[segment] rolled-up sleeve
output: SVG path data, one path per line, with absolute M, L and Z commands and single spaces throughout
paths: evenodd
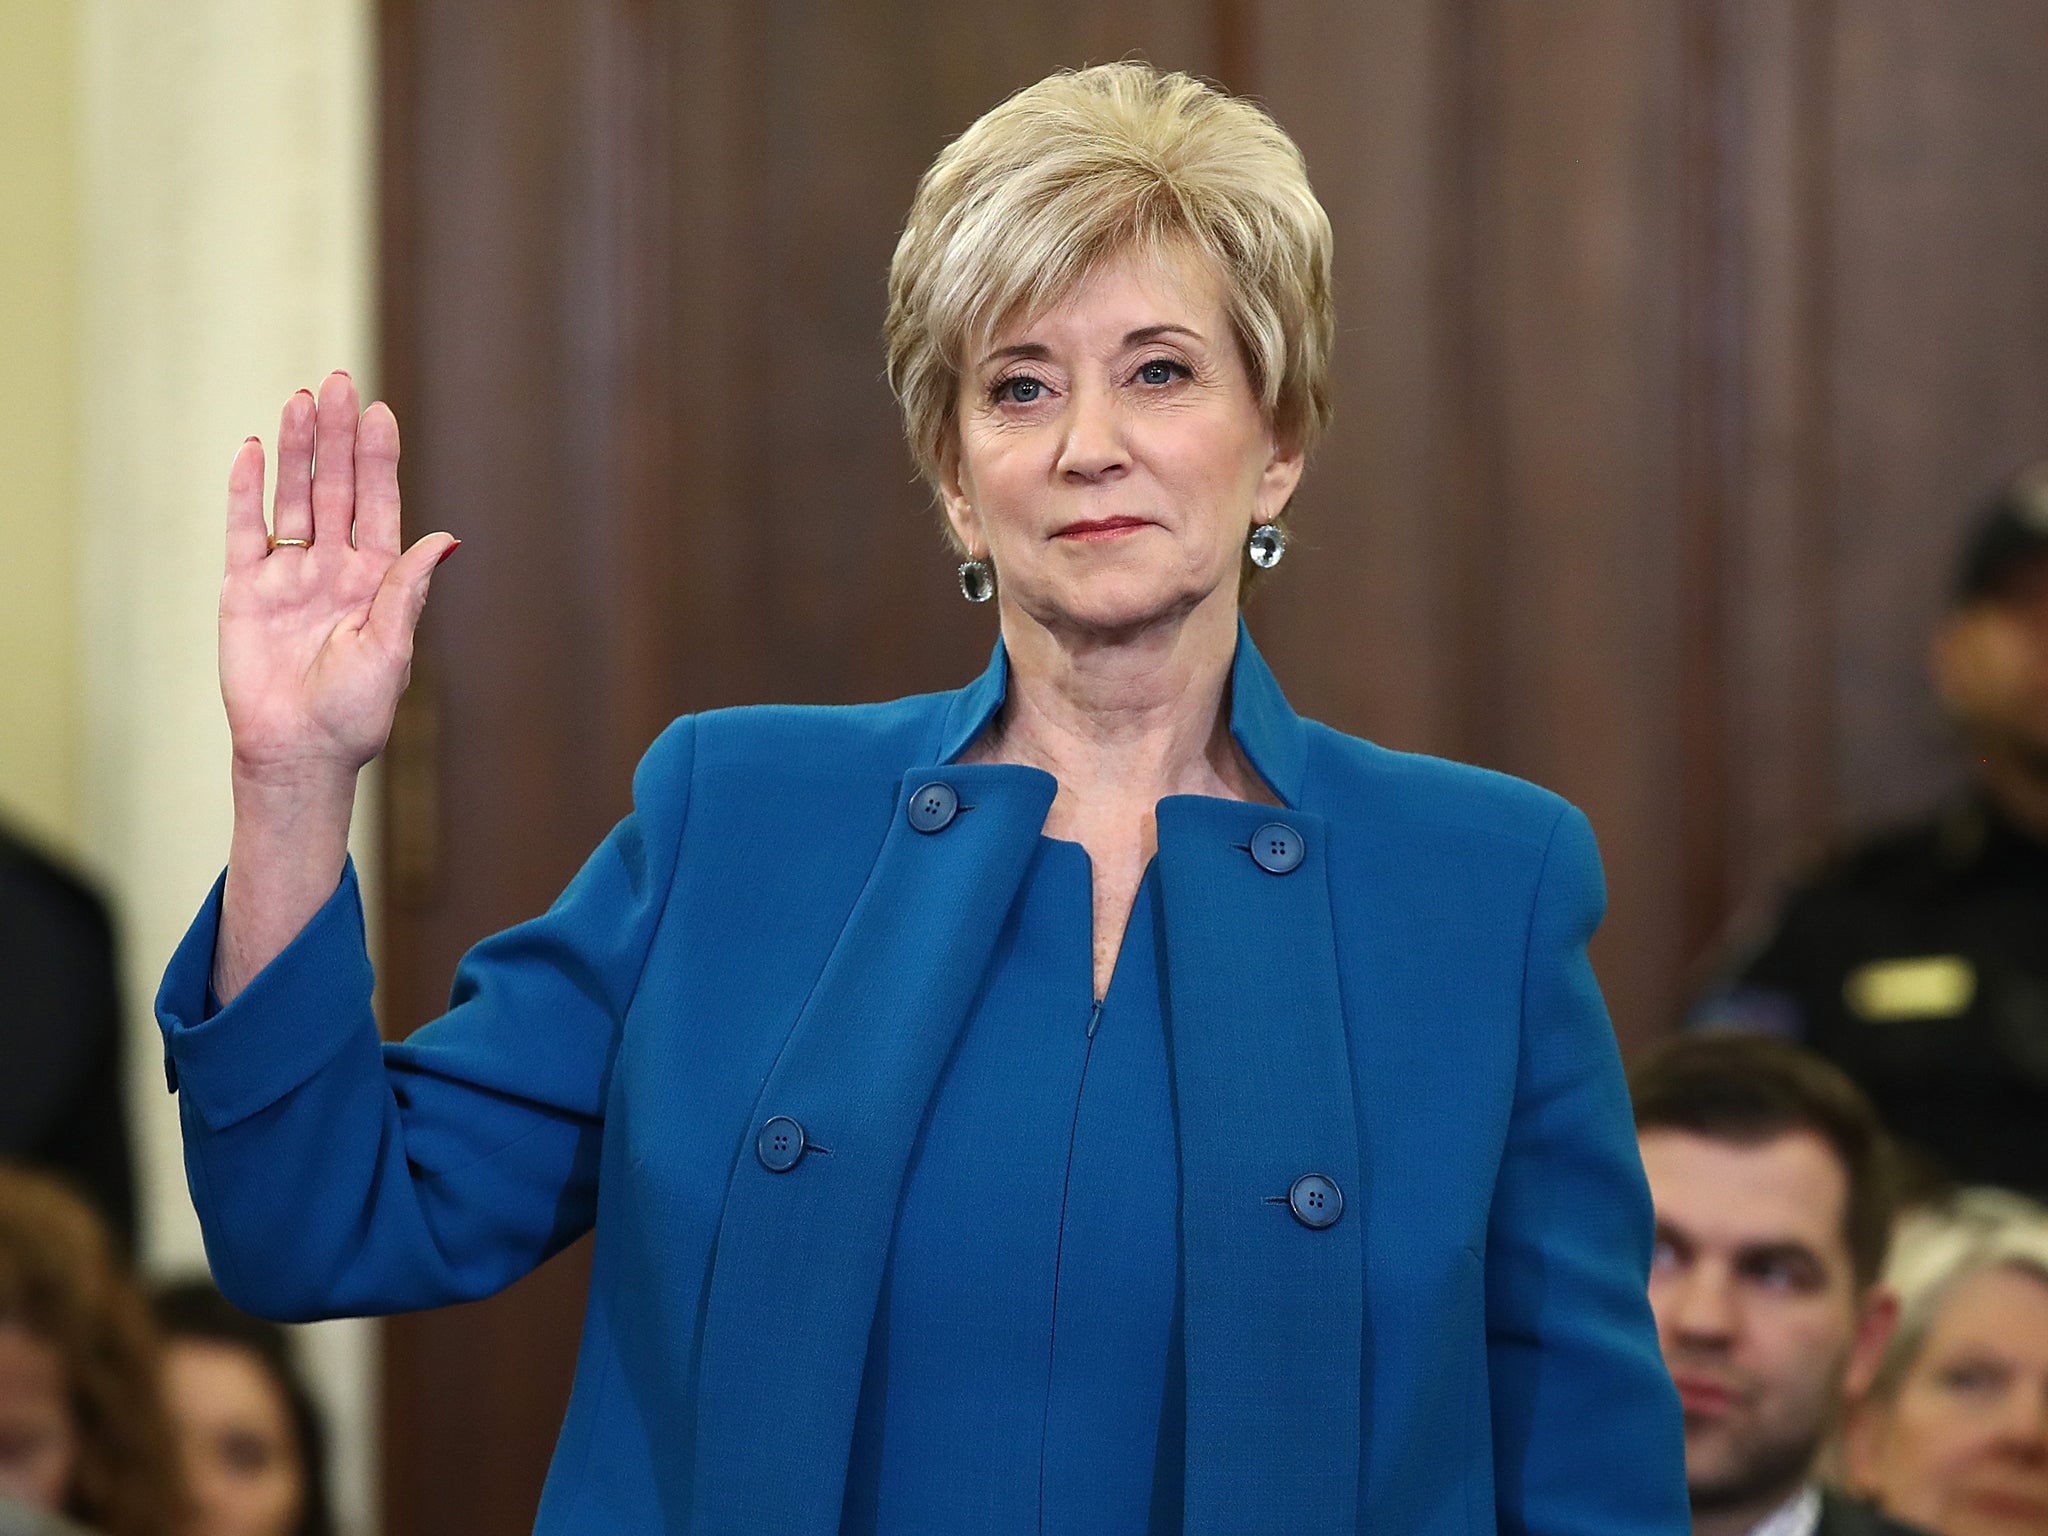
M 694 736 L 688 719 L 671 726 L 648 752 L 635 777 L 633 811 L 605 840 L 546 914 L 478 943 L 458 967 L 448 1012 L 398 1044 L 382 1043 L 371 1006 L 373 982 L 354 867 L 303 931 L 228 1006 L 212 1012 L 208 988 L 221 903 L 219 882 L 170 962 L 157 1001 L 169 1084 L 179 1095 L 188 1179 L 217 1281 L 247 1310 L 287 1319 L 396 1311 L 476 1298 L 508 1285 L 586 1230 L 593 1219 L 605 1097 L 621 1028 L 666 905 L 687 814 Z
M 1594 837 L 1583 815 L 1567 806 L 1552 829 L 1529 922 L 1515 1103 L 1489 1223 L 1486 1279 L 1489 1363 L 1498 1524 L 1500 1531 L 1615 1536 L 1689 1531 L 1680 1408 L 1659 1350 L 1646 1290 L 1652 1238 L 1652 1208 L 1638 1153 L 1620 1058 L 1586 950 L 1604 910 L 1604 889 Z

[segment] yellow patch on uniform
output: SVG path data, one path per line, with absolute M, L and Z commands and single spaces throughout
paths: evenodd
M 1851 1011 L 1868 1023 L 1884 1023 L 1951 1018 L 1966 1011 L 1974 997 L 1978 980 L 1973 965 L 1961 956 L 1947 955 L 1876 961 L 1852 970 L 1843 983 L 1843 996 Z

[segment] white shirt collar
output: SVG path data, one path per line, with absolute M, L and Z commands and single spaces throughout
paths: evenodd
M 1807 1484 L 1782 1505 L 1751 1528 L 1747 1536 L 1812 1536 L 1818 1525 L 1821 1509 L 1820 1489 L 1815 1484 Z

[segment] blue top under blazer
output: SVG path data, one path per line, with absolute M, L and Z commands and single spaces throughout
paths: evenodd
M 983 677 L 962 691 L 850 708 L 755 707 L 681 718 L 658 738 L 635 775 L 635 805 L 546 915 L 480 942 L 458 969 L 449 1012 L 399 1044 L 379 1044 L 353 871 L 299 937 L 226 1008 L 207 1014 L 219 887 L 172 960 L 158 1002 L 192 1190 L 220 1286 L 250 1311 L 288 1320 L 428 1307 L 492 1294 L 596 1224 L 593 1279 L 575 1385 L 538 1518 L 539 1533 L 828 1533 L 836 1530 L 863 1364 L 907 1159 L 923 1113 L 1041 832 L 1056 782 L 1033 768 L 955 763 L 1002 703 L 1008 673 L 1001 646 Z M 1645 1299 L 1652 1219 L 1615 1044 L 1585 951 L 1605 899 L 1589 824 L 1555 795 L 1501 775 L 1377 747 L 1297 717 L 1242 631 L 1230 695 L 1233 734 L 1284 808 L 1178 795 L 1157 804 L 1159 922 L 1179 1145 L 1186 1402 L 1185 1530 L 1234 1535 L 1686 1532 L 1681 1419 Z M 1317 1229 L 1290 1214 L 1288 1190 L 1310 1171 L 1340 1187 L 1343 1218 Z M 1306 855 L 1279 875 L 1249 857 L 1253 831 L 1274 821 L 1295 829 Z M 936 779 L 962 807 L 935 832 L 911 824 L 912 793 Z M 785 1115 L 814 1149 L 778 1173 L 761 1130 Z

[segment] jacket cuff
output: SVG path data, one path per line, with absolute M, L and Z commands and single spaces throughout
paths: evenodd
M 359 885 L 351 858 L 334 893 L 292 941 L 224 1008 L 212 996 L 211 977 L 225 875 L 218 879 L 168 965 L 154 1008 L 164 1037 L 167 1089 L 182 1096 L 209 1130 L 220 1131 L 272 1105 L 311 1078 L 337 1056 L 371 1015 L 372 970 L 368 959 Z

